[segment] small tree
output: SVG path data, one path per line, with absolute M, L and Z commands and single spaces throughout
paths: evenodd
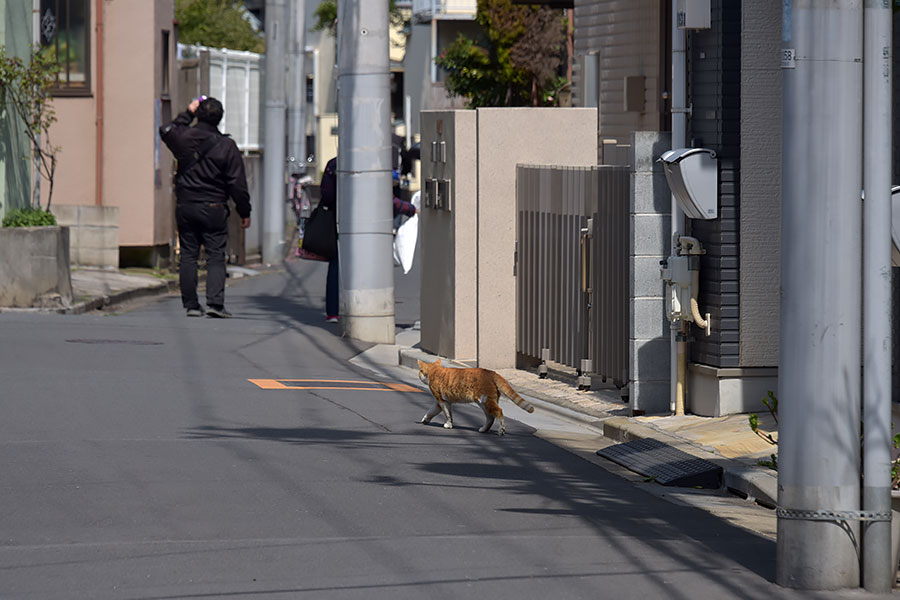
M 32 48 L 30 59 L 27 63 L 18 57 L 8 55 L 5 45 L 0 47 L 0 108 L 11 109 L 21 120 L 31 145 L 32 156 L 39 174 L 49 181 L 48 200 L 46 210 L 50 210 L 52 199 L 57 156 L 61 148 L 50 143 L 50 127 L 57 119 L 52 104 L 51 89 L 55 84 L 59 66 L 53 58 L 42 53 L 40 48 Z M 36 194 L 32 201 L 32 209 L 40 210 L 40 199 Z
M 241 0 L 175 0 L 175 15 L 179 25 L 179 36 L 181 43 L 198 44 L 218 48 L 226 48 L 261 53 L 265 52 L 265 40 L 262 34 L 254 28 L 248 19 L 248 11 Z
M 564 59 L 566 35 L 565 21 L 561 12 L 544 6 L 516 5 L 510 0 L 478 0 L 476 21 L 485 31 L 485 39 L 472 40 L 462 35 L 434 62 L 447 71 L 446 89 L 450 94 L 467 98 L 469 107 L 539 105 L 554 104 L 552 96 L 565 81 L 557 72 Z

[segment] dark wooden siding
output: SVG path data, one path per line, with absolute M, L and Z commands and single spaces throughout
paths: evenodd
M 700 241 L 706 252 L 701 261 L 701 278 L 699 300 L 701 312 L 709 312 L 713 321 L 712 335 L 707 337 L 693 327 L 695 343 L 691 344 L 691 361 L 718 367 L 740 367 L 739 288 L 740 149 L 740 114 L 741 22 L 740 3 L 726 0 L 712 0 L 712 29 L 691 32 L 688 39 L 688 97 L 693 110 L 688 122 L 688 135 L 692 146 L 710 148 L 716 152 L 719 163 L 719 218 L 711 221 L 691 220 L 691 234 Z

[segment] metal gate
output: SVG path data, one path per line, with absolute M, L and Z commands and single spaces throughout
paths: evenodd
M 547 359 L 573 368 L 586 375 L 593 374 L 622 386 L 628 381 L 628 275 L 630 167 L 612 166 L 579 168 L 520 165 L 517 170 L 517 352 L 535 360 Z

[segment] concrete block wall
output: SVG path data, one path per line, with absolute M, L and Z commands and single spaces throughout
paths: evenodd
M 69 261 L 69 229 L 65 227 L 17 227 L 13 228 L 0 228 L 0 306 L 25 308 L 35 306 L 70 306 L 72 301 L 72 290 Z
M 629 401 L 632 412 L 639 414 L 656 414 L 669 412 L 670 344 L 669 324 L 665 317 L 664 286 L 660 276 L 660 261 L 669 254 L 671 242 L 670 192 L 658 158 L 664 152 L 670 149 L 670 137 L 668 133 L 650 132 L 635 132 L 632 137 L 630 162 L 633 166 L 631 189 L 631 244 L 629 253 L 630 311 L 629 362 L 630 370 Z
M 111 206 L 91 206 L 55 205 L 51 207 L 59 225 L 68 227 L 70 231 L 70 248 L 69 252 L 71 265 L 76 266 L 116 269 L 119 267 L 119 208 Z

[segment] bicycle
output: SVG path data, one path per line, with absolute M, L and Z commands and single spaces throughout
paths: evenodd
M 295 215 L 298 235 L 298 241 L 295 251 L 295 255 L 299 256 L 304 236 L 305 224 L 311 213 L 312 209 L 308 188 L 314 182 L 313 178 L 307 175 L 291 174 L 290 177 L 289 196 L 288 201 Z

